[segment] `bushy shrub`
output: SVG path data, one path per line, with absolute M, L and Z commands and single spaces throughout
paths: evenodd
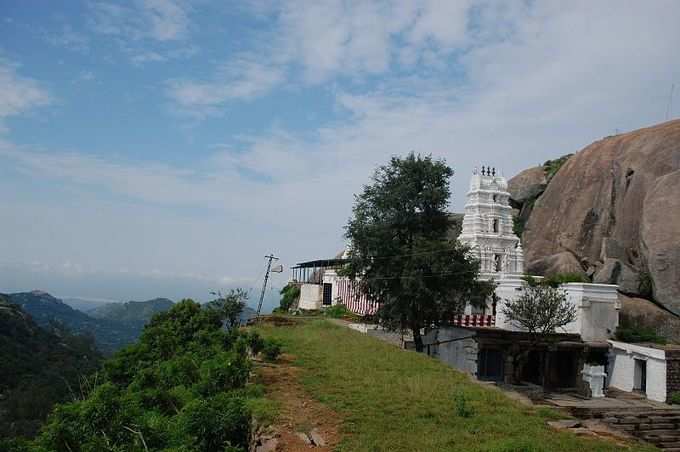
M 675 404 L 680 405 L 680 392 L 673 392 L 669 397 L 669 403 L 671 404 Z
M 259 354 L 262 350 L 264 346 L 265 342 L 263 338 L 255 331 L 250 330 L 244 336 L 249 347 L 252 353 L 255 355 Z
M 664 344 L 667 342 L 665 338 L 657 334 L 657 332 L 652 328 L 644 325 L 636 319 L 631 319 L 622 315 L 620 324 L 616 331 L 615 336 L 617 340 L 629 343 L 651 343 Z
M 293 283 L 289 283 L 281 289 L 280 294 L 281 294 L 280 307 L 279 312 L 288 312 L 289 310 L 294 304 L 298 299 L 300 295 L 300 289 L 299 285 Z
M 266 355 L 277 357 L 280 349 L 264 343 L 256 333 L 245 333 L 235 329 L 223 331 L 220 310 L 205 308 L 190 300 L 184 300 L 166 312 L 156 315 L 145 329 L 139 341 L 118 353 L 105 363 L 102 379 L 86 399 L 56 406 L 40 435 L 30 446 L 29 450 L 70 451 L 107 450 L 123 452 L 144 450 L 207 451 L 247 451 L 251 416 L 248 400 L 258 395 L 244 390 L 251 368 L 247 348 L 269 347 Z
M 323 314 L 328 317 L 335 318 L 342 318 L 354 315 L 353 313 L 347 309 L 347 307 L 343 304 L 339 303 L 334 305 L 333 305 L 324 309 Z
M 281 353 L 281 349 L 282 347 L 280 343 L 274 340 L 266 340 L 263 348 L 262 352 L 266 361 L 275 361 Z

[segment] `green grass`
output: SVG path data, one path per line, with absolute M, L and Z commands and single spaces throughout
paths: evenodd
M 544 408 L 534 409 L 512 401 L 500 391 L 473 383 L 466 376 L 427 356 L 401 350 L 370 337 L 321 320 L 309 320 L 294 326 L 279 326 L 264 325 L 257 327 L 265 337 L 278 339 L 284 346 L 284 351 L 296 355 L 296 364 L 302 368 L 302 384 L 313 396 L 335 410 L 343 419 L 343 440 L 338 449 L 344 451 L 445 451 L 450 450 L 473 451 L 616 451 L 621 449 L 612 443 L 577 437 L 573 434 L 553 431 L 545 422 L 558 417 L 554 410 Z M 465 400 L 465 409 L 461 410 L 461 398 Z M 656 450 L 638 447 L 630 450 Z

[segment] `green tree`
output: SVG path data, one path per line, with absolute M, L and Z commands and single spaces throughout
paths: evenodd
M 299 297 L 300 293 L 300 288 L 298 284 L 290 282 L 285 286 L 281 289 L 280 293 L 281 297 L 280 302 L 280 310 L 284 312 L 288 312 L 292 306 L 296 303 Z
M 248 297 L 247 292 L 241 289 L 232 289 L 228 294 L 224 295 L 220 292 L 218 292 L 218 298 L 210 302 L 209 306 L 216 309 L 221 315 L 226 322 L 228 327 L 232 328 L 240 325 L 240 317 L 246 305 L 246 302 Z
M 381 324 L 391 329 L 411 330 L 417 351 L 424 349 L 420 330 L 448 324 L 464 307 L 467 302 L 477 305 L 482 304 L 493 291 L 493 285 L 477 280 L 480 263 L 468 257 L 469 248 L 446 236 L 451 224 L 446 210 L 450 195 L 449 180 L 454 171 L 443 161 L 410 153 L 406 158 L 393 157 L 388 164 L 377 169 L 370 184 L 356 197 L 352 216 L 346 228 L 346 237 L 350 240 L 349 263 L 342 273 L 357 280 L 369 297 L 379 303 L 378 319 Z
M 565 291 L 546 284 L 526 285 L 519 296 L 512 300 L 507 300 L 503 308 L 504 315 L 511 321 L 533 335 L 546 335 L 554 332 L 559 328 L 563 327 L 572 322 L 576 319 L 576 307 L 567 300 Z

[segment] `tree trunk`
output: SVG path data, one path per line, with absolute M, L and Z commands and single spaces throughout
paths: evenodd
M 414 327 L 412 327 L 412 330 L 415 347 L 417 352 L 423 352 L 424 349 L 422 337 L 420 332 L 420 328 Z

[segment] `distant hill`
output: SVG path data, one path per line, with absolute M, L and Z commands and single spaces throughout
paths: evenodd
M 87 313 L 94 318 L 126 322 L 141 322 L 146 323 L 157 313 L 165 311 L 171 308 L 174 303 L 170 300 L 166 298 L 158 298 L 146 301 L 131 301 L 124 303 L 109 303 L 99 306 Z
M 60 300 L 43 291 L 33 291 L 11 294 L 7 297 L 11 303 L 21 306 L 24 311 L 29 314 L 39 326 L 48 327 L 55 324 L 62 324 L 71 331 L 78 334 L 92 334 L 98 347 L 103 353 L 110 353 L 136 340 L 141 332 L 144 322 L 119 322 L 106 319 L 98 319 L 90 316 L 69 306 Z
M 18 305 L 10 302 L 9 296 L 0 294 L 0 356 L 2 360 L 0 367 L 0 438 L 18 435 L 29 436 L 35 434 L 41 423 L 50 411 L 54 403 L 72 399 L 70 388 L 77 391 L 80 386 L 80 378 L 91 373 L 98 368 L 101 358 L 91 338 L 71 335 L 60 329 L 43 329 Z
M 87 313 L 97 308 L 110 303 L 110 301 L 93 300 L 84 298 L 72 297 L 67 298 L 62 298 L 62 301 L 73 308 L 82 312 Z

